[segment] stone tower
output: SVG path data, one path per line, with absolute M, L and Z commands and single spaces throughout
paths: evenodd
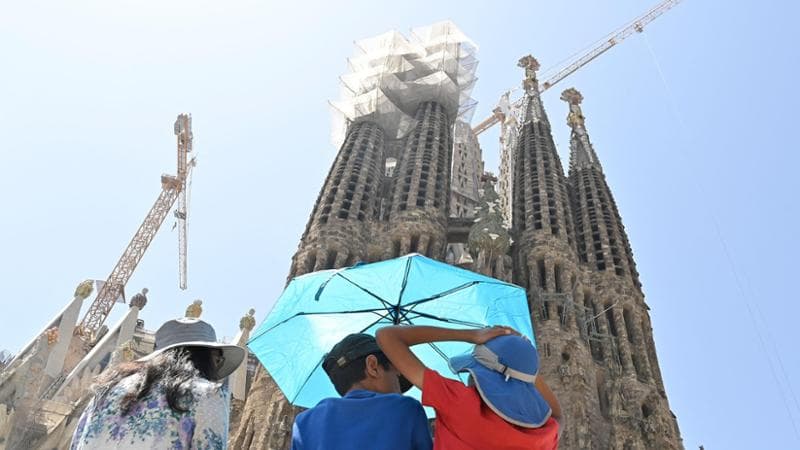
M 551 127 L 541 101 L 536 74 L 538 63 L 532 56 L 521 58 L 519 65 L 525 69 L 523 115 L 514 152 L 512 187 L 512 229 L 514 236 L 515 282 L 527 289 L 534 327 L 544 375 L 558 396 L 568 418 L 566 431 L 562 437 L 562 448 L 589 448 L 592 444 L 591 430 L 592 414 L 598 410 L 596 389 L 589 376 L 593 371 L 591 359 L 582 334 L 584 315 L 574 307 L 575 292 L 580 290 L 582 274 L 576 257 L 571 206 L 567 189 L 567 183 L 551 133 Z
M 292 263 L 290 278 L 307 272 L 351 265 L 357 261 L 366 259 L 368 241 L 371 229 L 370 224 L 378 218 L 380 207 L 379 197 L 384 166 L 384 133 L 382 128 L 374 122 L 366 121 L 352 125 L 323 185 Z
M 332 103 L 345 120 L 343 140 L 315 204 L 290 268 L 289 278 L 313 271 L 348 266 L 360 261 L 376 261 L 415 252 L 437 259 L 445 259 L 451 194 L 451 171 L 454 142 L 454 124 L 459 120 L 468 123 L 474 102 L 468 96 L 474 81 L 474 45 L 451 22 L 443 22 L 412 30 L 412 40 L 394 31 L 356 42 L 357 52 L 349 61 L 351 72 L 341 77 L 346 91 L 345 98 Z M 230 447 L 240 449 L 284 449 L 290 446 L 291 425 L 297 410 L 288 403 L 266 370 L 258 366 L 238 424 L 231 424 Z
M 669 407 L 657 360 L 648 311 L 635 266 L 630 245 L 615 202 L 585 127 L 585 120 L 580 107 L 583 96 L 571 87 L 563 92 L 561 98 L 569 104 L 570 111 L 567 120 L 571 129 L 570 148 L 569 183 L 575 226 L 577 256 L 581 269 L 580 281 L 573 293 L 575 303 L 583 306 L 582 331 L 587 337 L 581 356 L 584 360 L 571 363 L 575 355 L 562 352 L 560 371 L 569 372 L 573 364 L 591 368 L 594 373 L 584 373 L 586 381 L 594 380 L 597 402 L 591 404 L 598 407 L 585 420 L 593 440 L 591 447 L 602 448 L 607 441 L 609 448 L 682 448 L 677 422 Z M 573 391 L 574 377 L 562 377 L 556 391 Z M 576 430 L 571 436 L 578 437 L 577 445 L 582 448 L 586 442 L 580 442 L 583 430 Z
M 415 252 L 434 258 L 443 259 L 446 246 L 447 223 L 449 206 L 451 161 L 453 142 L 453 124 L 443 105 L 433 101 L 425 101 L 418 106 L 415 115 L 416 125 L 406 138 L 392 185 L 391 211 L 387 227 L 392 251 L 387 256 L 394 257 Z
M 348 61 L 352 72 L 342 77 L 346 98 L 334 103 L 344 120 L 339 150 L 314 206 L 290 268 L 290 277 L 317 270 L 348 266 L 360 261 L 375 261 L 415 252 L 442 260 L 455 248 L 462 254 L 459 264 L 472 270 L 519 284 L 526 289 L 544 376 L 560 399 L 566 418 L 560 449 L 596 449 L 683 448 L 676 419 L 670 412 L 658 366 L 649 317 L 628 239 L 615 203 L 585 129 L 579 92 L 569 89 L 561 97 L 570 104 L 570 162 L 568 176 L 564 173 L 541 98 L 536 73 L 539 65 L 531 55 L 519 60 L 525 73 L 523 105 L 515 110 L 509 104 L 502 112 L 505 138 L 498 196 L 493 175 L 474 173 L 483 167 L 476 138 L 458 124 L 468 123 L 472 105 L 468 94 L 475 80 L 474 45 L 450 22 L 413 30 L 413 40 L 394 32 L 355 42 L 359 52 Z M 230 447 L 240 449 L 289 449 L 292 422 L 298 410 L 290 406 L 264 368 L 258 365 L 238 423 L 231 423 Z

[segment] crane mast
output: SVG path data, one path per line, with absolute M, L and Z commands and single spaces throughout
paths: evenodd
M 178 195 L 178 205 L 175 213 L 179 236 L 179 287 L 184 291 L 187 287 L 187 185 L 187 181 L 191 170 L 194 165 L 194 159 L 187 162 L 187 154 L 192 151 L 192 144 L 193 138 L 191 130 L 191 116 L 187 115 L 180 115 L 175 123 L 174 132 L 177 137 L 178 157 L 178 177 L 181 181 L 182 185 Z
M 185 289 L 186 277 L 186 209 L 185 196 L 187 176 L 193 162 L 187 163 L 187 156 L 192 149 L 191 115 L 181 113 L 176 121 L 174 129 L 177 136 L 177 176 L 165 174 L 161 176 L 162 189 L 158 197 L 97 295 L 77 329 L 76 333 L 86 338 L 93 338 L 108 316 L 116 301 L 124 293 L 124 288 L 176 200 L 180 197 L 182 201 L 175 213 L 182 225 L 179 235 L 180 265 L 181 273 L 180 278 L 181 286 Z
M 632 22 L 615 32 L 608 38 L 582 55 L 572 62 L 558 71 L 539 85 L 539 92 L 543 92 L 559 82 L 621 42 L 635 32 L 642 32 L 645 26 L 682 1 L 683 0 L 663 0 L 644 14 L 636 18 Z M 501 120 L 502 114 L 499 109 L 495 109 L 492 115 L 474 127 L 473 132 L 476 136 L 492 127 Z

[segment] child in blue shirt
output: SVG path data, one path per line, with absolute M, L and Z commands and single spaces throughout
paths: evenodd
M 323 368 L 342 397 L 324 399 L 314 407 L 298 415 L 293 426 L 292 450 L 351 450 L 355 449 L 384 450 L 431 450 L 432 442 L 425 413 L 420 403 L 414 399 L 400 394 L 412 386 L 403 379 L 377 345 L 374 337 L 366 334 L 351 334 L 334 346 L 323 362 Z

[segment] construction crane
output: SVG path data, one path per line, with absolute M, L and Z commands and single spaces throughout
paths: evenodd
M 179 200 L 175 215 L 178 220 L 179 230 L 179 255 L 180 285 L 183 290 L 186 286 L 186 214 L 187 210 L 186 197 L 187 178 L 195 164 L 195 159 L 188 160 L 188 155 L 192 150 L 191 116 L 187 114 L 180 114 L 175 122 L 174 131 L 177 138 L 177 176 L 165 174 L 161 176 L 162 190 L 152 207 L 105 282 L 100 288 L 96 298 L 89 308 L 81 323 L 76 329 L 77 334 L 91 341 L 107 318 L 116 301 L 124 294 L 124 288 L 173 205 Z
M 539 91 L 544 92 L 576 71 L 612 48 L 634 33 L 641 33 L 646 26 L 683 0 L 663 0 L 644 14 L 635 19 L 627 25 L 612 33 L 611 36 L 577 58 L 572 62 L 558 71 L 539 85 Z M 494 114 L 474 127 L 472 131 L 476 136 L 487 130 L 499 122 L 502 117 L 501 109 L 497 108 L 493 112 Z M 516 102 L 521 103 L 521 99 Z

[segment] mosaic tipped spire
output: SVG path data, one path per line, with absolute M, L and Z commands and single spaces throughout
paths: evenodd
M 560 98 L 569 104 L 570 111 L 567 118 L 567 124 L 571 127 L 570 152 L 570 168 L 579 167 L 587 167 L 591 166 L 603 171 L 589 138 L 585 126 L 585 118 L 582 113 L 580 105 L 583 100 L 582 94 L 576 89 L 571 87 L 563 91 Z
M 517 66 L 525 70 L 525 77 L 523 81 L 523 87 L 525 91 L 524 102 L 525 108 L 523 118 L 523 123 L 530 122 L 537 122 L 541 121 L 548 123 L 546 114 L 541 100 L 538 81 L 536 73 L 540 67 L 539 62 L 531 55 L 527 55 L 519 59 Z

